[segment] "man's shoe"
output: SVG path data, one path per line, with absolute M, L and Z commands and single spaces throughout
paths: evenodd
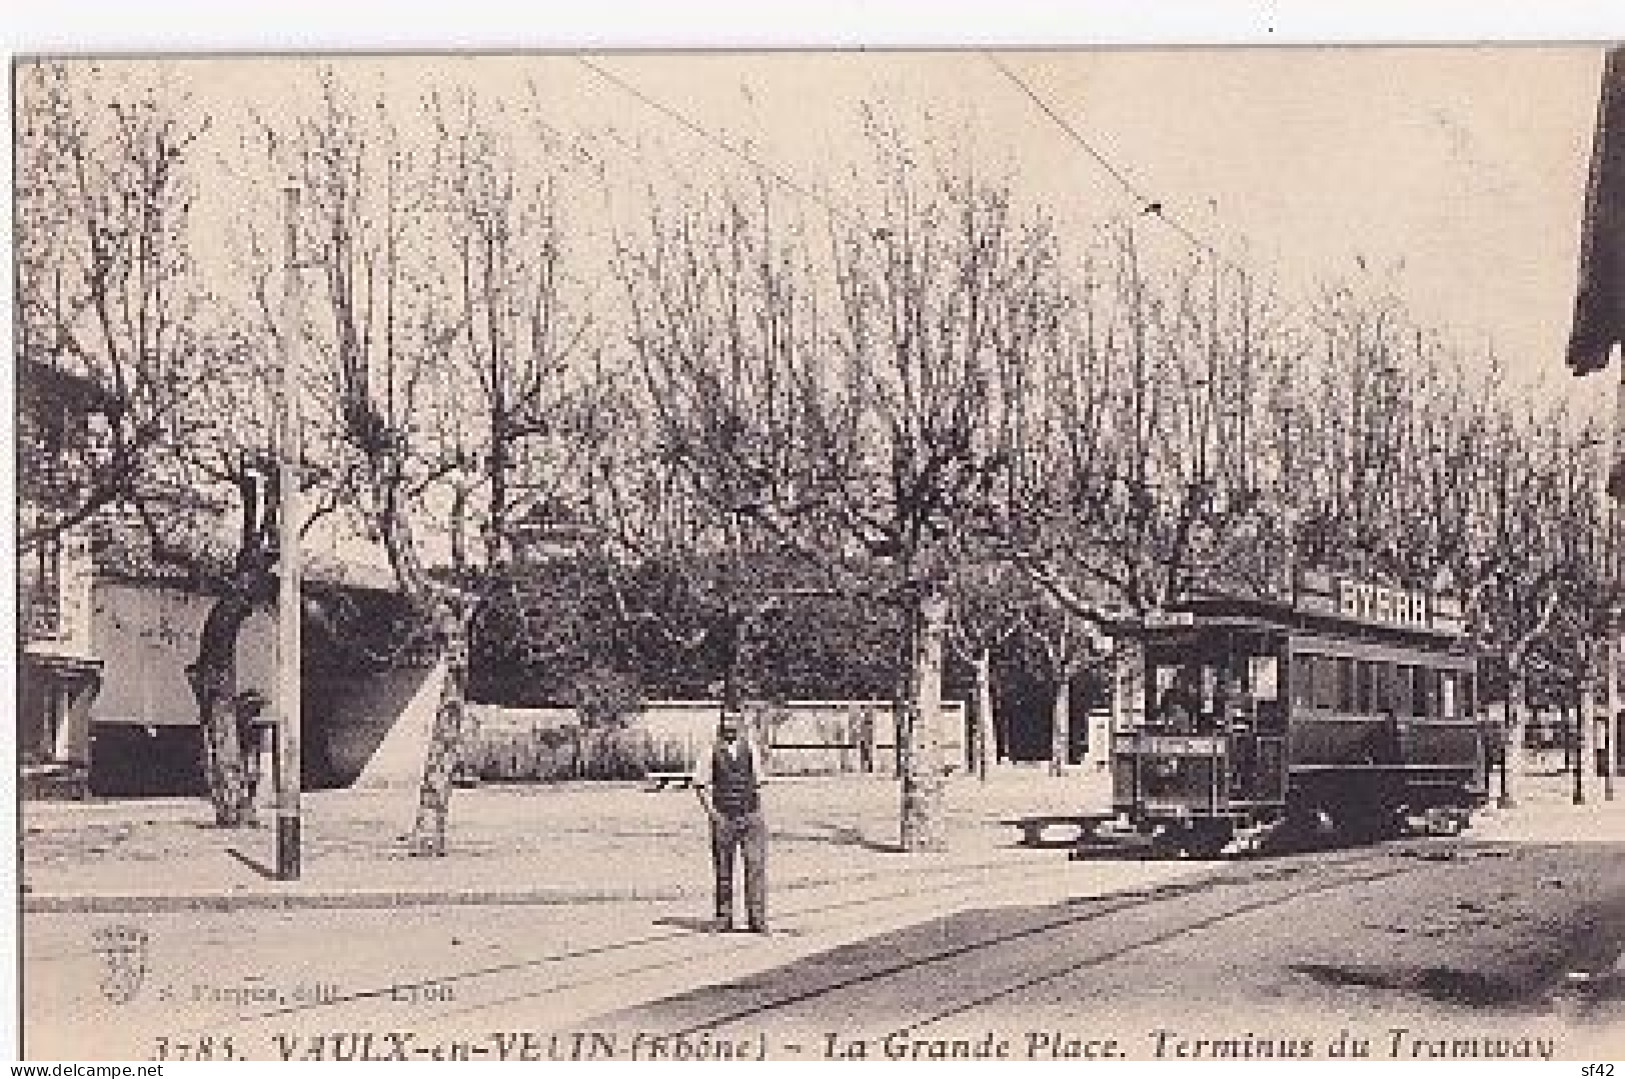
M 771 932 L 765 923 L 751 923 L 748 930 L 752 933 L 763 935 L 767 935 Z
M 731 917 L 723 916 L 718 916 L 713 924 L 713 932 L 726 933 L 734 931 L 734 924 Z

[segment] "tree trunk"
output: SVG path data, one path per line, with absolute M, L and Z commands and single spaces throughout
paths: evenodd
M 466 691 L 469 664 L 468 627 L 462 613 L 442 609 L 435 614 L 446 666 L 444 681 L 431 732 L 420 789 L 418 812 L 408 846 L 410 854 L 417 856 L 443 856 L 446 852 L 446 833 L 453 777 L 461 761 L 465 739 Z
M 1574 744 L 1573 727 L 1568 704 L 1565 699 L 1557 705 L 1556 710 L 1557 720 L 1559 729 L 1562 733 L 1562 744 L 1563 754 L 1562 774 L 1566 776 L 1573 771 Z
M 974 765 L 979 779 L 987 781 L 992 758 L 997 751 L 992 678 L 992 660 L 990 652 L 985 649 L 978 653 L 972 663 L 974 674 L 976 719 L 976 751 Z
M 481 729 L 481 721 L 478 713 L 468 707 L 465 699 L 461 724 L 462 730 L 459 741 L 460 749 L 455 777 L 458 784 L 467 787 L 477 786 L 480 782 L 479 769 L 473 759 L 470 751 L 478 742 Z
M 1122 648 L 1119 640 L 1114 640 L 1107 668 L 1109 683 L 1108 702 L 1109 714 L 1105 743 L 1101 746 L 1090 745 L 1090 754 L 1102 767 L 1109 763 L 1118 732 L 1125 729 L 1125 692 Z
M 1072 677 L 1070 672 L 1063 672 L 1056 683 L 1052 705 L 1052 739 L 1050 769 L 1052 775 L 1061 776 L 1069 760 L 1071 736 L 1071 713 L 1070 702 Z
M 903 753 L 902 794 L 900 828 L 902 849 L 911 853 L 946 850 L 944 810 L 945 788 L 941 756 L 941 682 L 943 663 L 943 638 L 947 612 L 947 599 L 934 591 L 916 595 L 907 619 L 912 626 L 907 698 L 902 713 L 907 746 Z
M 721 711 L 723 715 L 741 715 L 743 711 L 743 693 L 740 681 L 740 655 L 743 633 L 743 615 L 731 606 L 721 616 L 717 630 L 721 635 L 721 664 L 722 668 Z
M 246 774 L 235 699 L 236 652 L 240 628 L 252 612 L 252 605 L 239 594 L 229 593 L 216 599 L 200 629 L 197 658 L 187 671 L 197 705 L 201 731 L 203 771 L 218 827 L 239 827 L 255 823 L 255 811 Z
M 1594 722 L 1594 696 L 1588 666 L 1574 692 L 1573 730 L 1574 734 L 1573 788 L 1572 799 L 1574 804 L 1582 804 L 1585 798 L 1585 776 L 1589 766 L 1586 759 L 1587 745 L 1587 727 Z
M 1514 786 L 1521 786 L 1521 778 L 1528 773 L 1529 752 L 1527 748 L 1526 734 L 1529 720 L 1526 681 L 1521 673 L 1514 671 L 1510 673 L 1508 689 L 1506 735 L 1507 739 L 1505 767 L 1509 778 L 1509 794 L 1517 795 Z
M 910 701 L 916 700 L 917 646 L 920 640 L 918 622 L 919 612 L 917 606 L 912 605 L 905 609 L 902 620 L 892 713 L 893 737 L 893 774 L 901 780 L 910 772 L 911 730 L 913 724 Z

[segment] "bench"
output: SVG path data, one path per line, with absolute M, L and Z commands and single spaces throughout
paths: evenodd
M 694 773 L 686 771 L 653 771 L 647 773 L 645 778 L 651 783 L 650 790 L 656 792 L 666 790 L 669 786 L 678 789 L 687 789 L 693 786 L 695 778 Z
M 1020 845 L 1030 847 L 1068 847 L 1077 845 L 1093 834 L 1097 827 L 1111 817 L 1101 814 L 1084 815 L 1054 815 L 1025 817 L 1005 822 L 1020 829 L 1022 833 Z M 1063 838 L 1048 838 L 1045 833 L 1056 827 L 1064 827 L 1071 830 Z

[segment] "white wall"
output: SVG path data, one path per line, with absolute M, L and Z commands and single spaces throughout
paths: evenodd
M 198 635 L 213 599 L 205 596 L 155 585 L 102 580 L 94 582 L 91 616 L 92 652 L 104 661 L 102 686 L 91 706 L 91 721 L 128 723 L 151 726 L 196 725 L 196 706 L 184 669 L 195 659 Z M 238 644 L 238 685 L 240 689 L 255 688 L 271 697 L 274 684 L 274 621 L 263 612 L 252 615 L 244 625 Z

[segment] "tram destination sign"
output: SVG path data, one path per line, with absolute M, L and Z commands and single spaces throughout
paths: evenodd
M 1174 756 L 1215 756 L 1224 753 L 1225 741 L 1220 737 L 1188 736 L 1144 735 L 1139 740 L 1137 748 L 1142 752 L 1155 755 Z

